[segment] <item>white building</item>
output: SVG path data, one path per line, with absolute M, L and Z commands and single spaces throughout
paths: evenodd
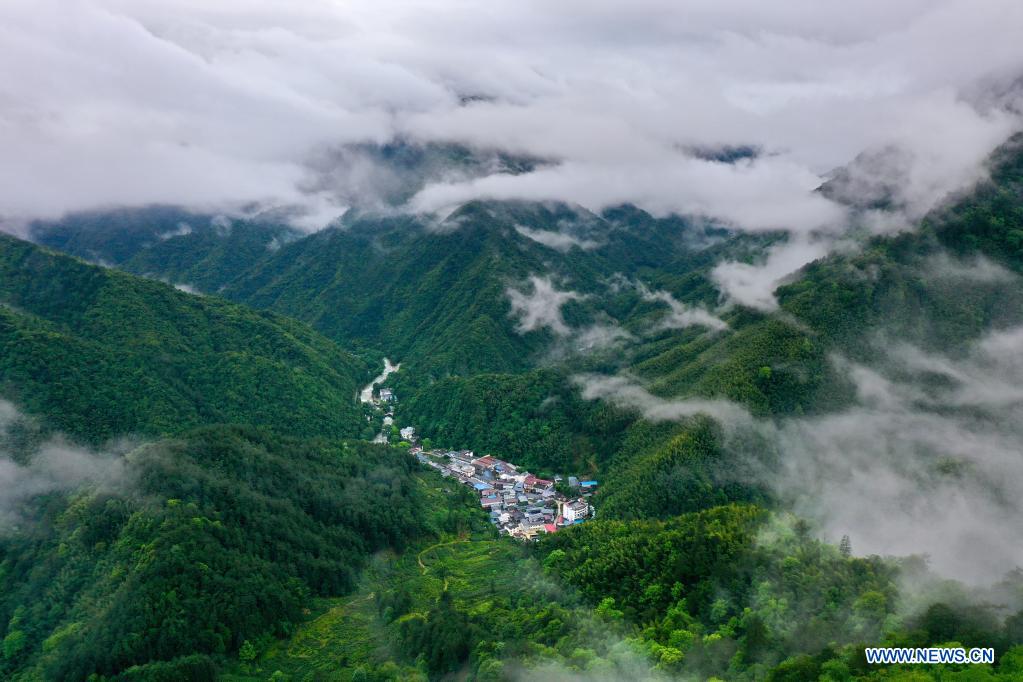
M 583 499 L 567 501 L 563 504 L 562 515 L 566 523 L 573 523 L 579 520 L 586 519 L 589 515 L 589 504 Z
M 408 426 L 400 429 L 400 434 L 402 439 L 410 441 L 413 440 L 415 431 L 414 427 Z

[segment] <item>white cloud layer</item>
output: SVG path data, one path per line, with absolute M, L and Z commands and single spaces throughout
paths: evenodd
M 663 303 L 668 306 L 669 312 L 657 324 L 657 329 L 681 329 L 696 326 L 705 327 L 712 331 L 722 331 L 728 328 L 728 324 L 723 320 L 702 306 L 697 305 L 691 306 L 679 301 L 669 292 L 662 290 L 652 291 L 641 282 L 637 282 L 636 287 L 644 300 Z
M 558 290 L 549 277 L 534 276 L 530 277 L 526 289 L 531 289 L 530 293 L 516 288 L 509 288 L 506 293 L 511 304 L 511 316 L 518 318 L 518 330 L 522 333 L 548 328 L 558 336 L 566 336 L 570 331 L 561 313 L 561 307 L 572 300 L 582 300 L 584 296 L 575 292 Z
M 831 542 L 848 533 L 858 554 L 927 555 L 939 574 L 974 583 L 992 583 L 1023 563 L 1023 502 L 1018 493 L 1023 484 L 1023 326 L 994 333 L 978 341 L 968 355 L 957 359 L 928 353 L 907 345 L 894 346 L 878 358 L 884 371 L 842 362 L 858 393 L 857 405 L 835 414 L 775 421 L 754 420 L 742 407 L 724 400 L 661 398 L 627 377 L 577 376 L 584 399 L 601 399 L 638 411 L 653 422 L 681 420 L 699 414 L 711 415 L 727 427 L 726 446 L 742 461 L 732 473 L 743 480 L 767 486 L 798 513 L 813 520 Z
M 753 264 L 735 261 L 720 262 L 711 272 L 711 277 L 727 301 L 766 311 L 777 310 L 778 304 L 773 292 L 786 277 L 805 265 L 824 256 L 832 249 L 834 242 L 830 239 L 808 239 L 797 235 L 792 240 L 770 248 L 763 263 Z
M 21 514 L 22 506 L 35 496 L 57 492 L 71 491 L 83 486 L 107 488 L 125 483 L 126 475 L 123 458 L 117 455 L 96 453 L 68 443 L 59 437 L 52 438 L 39 445 L 31 454 L 11 450 L 11 446 L 5 443 L 7 430 L 15 423 L 24 419 L 10 402 L 0 399 L 0 534 L 5 534 L 23 522 Z
M 627 200 L 658 213 L 674 211 L 712 216 L 746 229 L 828 230 L 844 220 L 843 210 L 813 192 L 823 174 L 867 149 L 900 148 L 899 200 L 915 214 L 979 175 L 979 161 L 1017 126 L 1015 80 L 1023 70 L 1023 6 L 1016 0 L 865 0 L 858 2 L 711 0 L 612 2 L 608 0 L 495 0 L 484 7 L 464 0 L 347 0 L 6 0 L 0 11 L 0 216 L 14 220 L 106 205 L 164 202 L 224 210 L 249 204 L 307 206 L 304 227 L 320 226 L 342 211 L 353 189 L 322 183 L 324 153 L 346 144 L 395 138 L 448 141 L 531 154 L 561 162 L 533 173 L 441 182 L 422 189 L 412 206 L 433 210 L 476 196 L 570 200 L 592 209 Z M 764 155 L 733 165 L 693 158 L 683 150 L 724 145 L 756 145 Z M 363 183 L 373 172 L 326 173 L 336 183 Z

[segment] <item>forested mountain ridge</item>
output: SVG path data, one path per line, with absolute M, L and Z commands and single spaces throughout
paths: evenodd
M 442 483 L 412 484 L 413 460 L 404 455 L 218 427 L 152 446 L 171 452 L 181 476 L 157 474 L 166 458 L 136 455 L 148 496 L 188 500 L 207 512 L 173 520 L 178 503 L 132 508 L 162 529 L 150 536 L 109 516 L 122 502 L 88 506 L 88 514 L 117 538 L 114 551 L 102 540 L 90 550 L 119 576 L 126 548 L 177 543 L 180 525 L 212 533 L 193 546 L 221 560 L 217 543 L 240 562 L 259 566 L 287 599 L 267 602 L 280 621 L 247 622 L 236 608 L 252 585 L 233 572 L 223 610 L 211 609 L 198 640 L 133 638 L 98 655 L 79 637 L 118 637 L 120 625 L 78 619 L 87 602 L 112 584 L 95 576 L 80 577 L 84 597 L 55 597 L 53 615 L 16 610 L 26 597 L 11 597 L 7 626 L 13 671 L 44 671 L 71 679 L 89 669 L 119 680 L 226 674 L 233 680 L 282 679 L 510 679 L 564 675 L 759 680 L 1015 679 L 1023 670 L 1023 588 L 1016 573 L 979 592 L 929 575 L 923 559 L 853 555 L 857 540 L 829 543 L 814 538 L 813 525 L 786 512 L 786 491 L 757 476 L 757 464 L 774 473 L 799 455 L 799 432 L 858 408 L 863 395 L 848 369 L 853 363 L 887 378 L 890 349 L 916 349 L 899 371 L 923 374 L 918 404 L 961 380 L 939 363 L 968 356 L 978 339 L 1023 323 L 1023 288 L 1019 279 L 1020 155 L 1011 144 L 996 157 L 989 180 L 931 215 L 913 233 L 863 238 L 856 249 L 817 260 L 778 287 L 776 311 L 721 304 L 710 269 L 724 258 L 757 263 L 780 235 L 745 237 L 620 207 L 599 216 L 560 204 L 472 201 L 438 224 L 415 217 L 353 212 L 342 224 L 281 246 L 225 287 L 224 294 L 275 313 L 259 313 L 212 298 L 200 298 L 10 241 L 5 313 L 25 329 L 100 336 L 130 351 L 149 329 L 114 329 L 99 310 L 151 317 L 105 301 L 165 299 L 178 320 L 195 305 L 223 311 L 209 322 L 226 335 L 235 315 L 283 328 L 312 352 L 337 346 L 279 313 L 296 315 L 329 336 L 403 361 L 392 382 L 399 395 L 396 418 L 441 445 L 493 453 L 546 474 L 595 474 L 600 480 L 595 519 L 560 531 L 527 550 L 469 531 L 480 518 L 474 500 L 447 496 Z M 993 646 L 996 666 L 913 668 L 866 666 L 862 647 L 873 644 Z M 60 542 L 90 570 L 74 542 L 95 533 L 56 495 L 50 527 L 45 506 L 31 507 L 48 532 L 11 550 L 62 571 Z M 926 463 L 927 485 L 970 484 L 976 472 L 964 457 Z M 335 422 L 286 423 L 256 409 L 236 416 L 286 433 L 317 436 Z M 301 511 L 289 537 L 259 540 L 262 505 L 289 518 Z M 991 431 L 1001 427 L 982 405 L 935 404 L 939 420 L 970 412 Z M 15 596 L 39 591 L 44 576 L 26 584 L 24 565 L 7 563 Z M 358 510 L 371 499 L 388 500 L 382 535 Z M 23 273 L 66 268 L 78 274 L 47 289 Z M 161 610 L 191 588 L 182 586 L 152 608 L 172 626 L 179 612 Z M 267 406 L 292 405 L 287 395 L 312 396 L 304 384 L 267 399 Z M 681 311 L 703 310 L 699 324 L 663 324 Z M 408 544 L 412 551 L 365 562 L 367 552 Z M 735 414 L 755 429 L 751 444 L 736 440 Z M 610 337 L 606 345 L 580 346 L 582 335 L 598 328 Z M 884 395 L 883 411 L 915 416 L 897 397 Z M 144 593 L 164 576 L 130 574 Z M 202 519 L 241 524 L 229 538 Z M 370 371 L 349 356 L 350 377 Z M 293 563 L 277 550 L 283 545 L 303 558 Z M 146 621 L 125 605 L 125 623 Z M 151 414 L 164 414 L 161 404 L 140 403 Z M 292 457 L 303 480 L 287 478 Z M 913 442 L 898 465 L 913 465 Z M 315 548 L 348 546 L 346 556 Z
M 284 206 L 265 208 L 247 206 L 231 215 L 192 210 L 170 205 L 154 205 L 141 207 L 75 212 L 54 220 L 36 220 L 27 227 L 30 240 L 98 263 L 213 294 L 257 265 L 283 245 L 300 238 L 306 234 L 290 224 L 305 217 L 302 207 Z M 456 144 L 417 144 L 402 139 L 383 144 L 354 144 L 324 152 L 317 165 L 310 188 L 321 183 L 327 185 L 344 179 L 345 174 L 365 175 L 356 179 L 360 191 L 343 198 L 353 213 L 383 211 L 389 213 L 409 199 L 430 180 L 475 177 L 483 173 L 515 174 L 531 170 L 543 161 L 493 150 L 479 150 Z
M 91 261 L 209 293 L 214 293 L 280 246 L 301 236 L 300 232 L 271 217 L 252 219 L 234 219 L 227 216 L 197 213 L 170 206 L 152 206 L 139 209 L 124 209 L 73 214 L 56 221 L 38 221 L 29 226 L 29 236 L 35 242 Z
M 417 468 L 405 454 L 380 446 L 315 439 L 280 438 L 250 427 L 205 427 L 171 440 L 149 443 L 128 454 L 120 480 L 74 492 L 66 499 L 50 494 L 22 524 L 23 532 L 0 537 L 0 622 L 4 622 L 0 677 L 15 680 L 215 680 L 219 660 L 262 638 L 289 634 L 312 597 L 343 594 L 351 589 L 368 554 L 387 548 L 401 550 L 407 543 L 440 531 L 413 474 Z
M 867 240 L 857 254 L 833 256 L 808 267 L 799 278 L 777 290 L 783 314 L 769 314 L 737 307 L 718 312 L 730 328 L 709 333 L 706 327 L 658 328 L 665 305 L 648 294 L 661 289 L 683 305 L 713 308 L 720 297 L 708 274 L 711 267 L 725 257 L 756 262 L 776 236 L 746 238 L 677 218 L 658 219 L 627 205 L 596 215 L 567 205 L 520 202 L 475 202 L 462 207 L 439 225 L 419 217 L 353 212 L 341 224 L 265 253 L 223 291 L 227 297 L 300 318 L 347 347 L 368 347 L 404 360 L 406 371 L 397 377 L 407 401 L 406 417 L 436 435 L 450 436 L 466 447 L 484 445 L 456 434 L 480 432 L 479 424 L 504 421 L 496 412 L 473 416 L 460 395 L 469 389 L 463 379 L 481 373 L 521 374 L 543 364 L 559 371 L 634 371 L 656 395 L 722 397 L 739 402 L 759 415 L 822 412 L 848 401 L 850 394 L 827 359 L 833 351 L 866 356 L 882 322 L 886 333 L 926 346 L 969 341 L 981 330 L 1010 323 L 1020 303 L 1017 290 L 997 281 L 963 281 L 978 254 L 1014 268 L 1013 220 L 1017 221 L 1020 155 L 1014 139 L 991 160 L 991 180 L 930 216 L 916 233 Z M 571 293 L 558 310 L 573 338 L 599 327 L 612 347 L 580 350 L 545 326 L 522 329 L 523 318 L 510 302 L 513 290 L 529 295 L 532 276 L 548 276 L 555 291 Z M 591 460 L 594 450 L 565 445 L 581 434 L 558 436 L 553 460 Z M 488 380 L 473 380 L 472 394 L 487 394 Z M 499 429 L 513 456 L 526 453 Z M 645 282 L 647 296 L 631 284 Z M 550 393 L 526 409 L 535 411 Z M 559 393 L 576 395 L 567 384 Z M 529 376 L 516 381 L 536 386 Z M 442 426 L 437 415 L 451 413 Z
M 0 411 L 0 682 L 1023 682 L 1023 0 L 522 2 L 339 0 L 0 0 Z
M 555 337 L 550 328 L 522 328 L 509 299 L 509 289 L 530 290 L 530 277 L 544 277 L 559 291 L 572 291 L 576 296 L 563 311 L 569 326 L 583 325 L 609 317 L 602 300 L 615 276 L 648 272 L 661 281 L 674 269 L 687 279 L 677 283 L 691 298 L 704 299 L 714 293 L 699 271 L 713 263 L 724 231 L 695 226 L 677 218 L 659 221 L 638 210 L 622 208 L 602 218 L 577 207 L 519 202 L 470 202 L 436 224 L 423 218 L 352 215 L 339 225 L 283 247 L 223 291 L 228 298 L 298 317 L 339 342 L 381 348 L 409 363 L 422 379 L 490 372 L 520 371 L 535 366 Z M 615 311 L 624 321 L 632 311 Z M 635 307 L 639 297 L 625 303 Z
M 586 365 L 590 358 L 552 370 L 560 375 L 560 386 L 541 390 L 535 374 L 500 377 L 451 378 L 425 387 L 407 386 L 408 398 L 399 408 L 407 421 L 421 425 L 426 434 L 448 438 L 462 447 L 486 447 L 500 441 L 505 453 L 543 467 L 558 462 L 608 461 L 619 436 L 605 435 L 605 444 L 584 446 L 580 430 L 559 417 L 563 405 L 579 416 L 595 410 L 580 403 L 580 391 L 572 382 L 573 371 L 615 372 L 625 369 L 641 379 L 652 394 L 665 398 L 724 398 L 764 417 L 826 413 L 851 402 L 854 391 L 831 360 L 835 354 L 872 362 L 887 338 L 929 349 L 962 349 L 990 329 L 1003 329 L 1023 321 L 1023 287 L 1007 272 L 992 264 L 1013 256 L 1011 252 L 975 249 L 950 250 L 951 240 L 985 228 L 986 222 L 962 224 L 956 217 L 976 202 L 979 207 L 987 190 L 982 187 L 978 194 L 936 216 L 919 233 L 869 240 L 857 254 L 833 256 L 808 266 L 796 280 L 777 289 L 781 310 L 773 314 L 739 308 L 721 314 L 730 327 L 710 334 L 704 327 L 636 333 L 624 346 L 616 361 Z M 529 437 L 526 443 L 549 442 L 544 456 L 531 455 L 517 424 L 533 419 L 532 429 L 547 428 L 542 438 Z M 645 305 L 635 294 L 623 293 L 626 310 L 641 311 Z M 618 429 L 630 420 L 618 414 Z M 511 406 L 510 394 L 523 399 Z
M 363 419 L 354 395 L 372 370 L 362 361 L 300 323 L 271 313 L 260 313 L 217 298 L 190 295 L 160 283 L 92 265 L 7 236 L 0 236 L 0 385 L 3 395 L 31 413 L 45 417 L 54 428 L 95 443 L 124 434 L 167 434 L 218 421 L 259 424 L 286 434 L 352 436 L 361 433 Z

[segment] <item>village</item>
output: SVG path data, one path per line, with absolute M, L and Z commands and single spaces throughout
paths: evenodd
M 583 522 L 591 516 L 593 511 L 589 499 L 596 491 L 597 481 L 580 481 L 574 476 L 568 477 L 567 486 L 576 496 L 568 497 L 558 490 L 556 484 L 564 482 L 560 475 L 551 480 L 540 478 L 507 462 L 488 455 L 478 457 L 471 451 L 424 450 L 417 445 L 410 450 L 420 462 L 473 489 L 479 497 L 480 505 L 489 513 L 491 521 L 501 533 L 524 540 L 533 540 L 541 533 L 552 533 L 564 527 Z
M 540 478 L 510 463 L 489 455 L 479 456 L 468 450 L 425 449 L 419 444 L 414 426 L 407 426 L 396 431 L 402 442 L 410 445 L 410 452 L 419 462 L 436 470 L 442 475 L 473 489 L 481 505 L 501 534 L 526 541 L 535 539 L 541 534 L 558 532 L 562 528 L 583 522 L 592 516 L 593 508 L 589 499 L 597 492 L 598 482 L 594 480 L 580 480 L 575 476 L 554 476 L 552 480 Z M 383 429 L 373 442 L 389 442 L 388 432 L 394 427 L 393 406 L 397 399 L 392 389 L 380 388 L 375 398 L 373 394 L 374 384 L 370 384 L 360 396 L 363 401 L 372 404 L 384 413 Z M 381 381 L 398 368 L 385 359 L 385 371 L 376 381 Z

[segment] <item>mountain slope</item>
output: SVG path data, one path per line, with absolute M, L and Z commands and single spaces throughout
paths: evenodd
M 725 241 L 723 231 L 694 226 L 681 219 L 656 220 L 638 210 L 622 208 L 602 217 L 566 205 L 519 202 L 470 202 L 437 225 L 411 217 L 352 216 L 344 226 L 332 228 L 286 246 L 224 290 L 227 297 L 261 308 L 268 308 L 303 319 L 328 336 L 346 343 L 376 347 L 399 359 L 423 381 L 449 376 L 491 372 L 519 372 L 541 363 L 564 330 L 538 324 L 523 326 L 522 310 L 514 310 L 509 293 L 520 290 L 536 306 L 548 305 L 536 293 L 532 278 L 544 278 L 555 291 L 572 294 L 560 311 L 568 328 L 582 330 L 598 323 L 613 328 L 629 321 L 637 310 L 650 311 L 635 293 L 609 297 L 609 293 L 642 274 L 654 285 L 671 287 L 688 301 L 712 301 L 718 296 L 706 277 L 708 268 L 732 242 Z
M 273 437 L 257 429 L 219 426 L 200 429 L 172 440 L 150 443 L 128 454 L 121 482 L 104 489 L 83 489 L 65 499 L 55 495 L 40 500 L 31 519 L 22 523 L 20 533 L 0 536 L 0 677 L 7 680 L 85 680 L 96 674 L 110 680 L 214 680 L 219 657 L 239 650 L 246 642 L 288 634 L 313 596 L 340 596 L 351 589 L 368 555 L 386 548 L 398 549 L 429 533 L 427 502 L 415 477 L 416 465 L 405 453 L 369 444 Z
M 280 246 L 299 237 L 299 232 L 279 222 L 270 220 L 243 220 L 192 212 L 169 206 L 151 206 L 142 208 L 72 214 L 57 221 L 33 223 L 30 232 L 32 241 L 91 261 L 115 266 L 126 271 L 213 293 L 240 275 Z
M 690 303 L 715 300 L 706 269 L 726 250 L 749 246 L 736 238 L 695 248 L 667 248 L 658 236 L 620 249 L 620 262 L 606 255 L 625 230 L 612 215 L 567 217 L 559 207 L 474 204 L 463 208 L 448 232 L 407 219 L 360 219 L 287 246 L 230 287 L 231 296 L 300 316 L 332 335 L 394 352 L 401 361 L 399 414 L 443 445 L 473 446 L 541 466 L 601 470 L 596 518 L 546 538 L 533 553 L 496 560 L 490 544 L 450 535 L 399 557 L 380 555 L 355 601 L 319 614 L 286 646 L 243 646 L 253 632 L 291 633 L 304 585 L 317 594 L 345 591 L 365 554 L 422 534 L 404 515 L 423 514 L 401 464 L 391 466 L 382 450 L 263 442 L 263 436 L 221 428 L 170 446 L 176 474 L 165 477 L 156 458 L 143 473 L 144 492 L 161 503 L 126 517 L 117 501 L 61 513 L 59 501 L 38 500 L 37 519 L 59 510 L 46 539 L 24 537 L 3 555 L 1 577 L 31 575 L 31 586 L 3 603 L 5 658 L 57 676 L 123 672 L 126 665 L 175 666 L 130 674 L 212 675 L 210 657 L 237 655 L 238 679 L 265 679 L 277 667 L 310 676 L 341 671 L 342 680 L 464 673 L 497 680 L 536 665 L 545 676 L 644 673 L 743 680 L 860 679 L 1016 679 L 1023 670 L 1021 587 L 1018 571 L 988 594 L 942 584 L 942 598 L 905 609 L 901 585 L 920 578 L 922 561 L 853 556 L 852 539 L 833 546 L 813 539 L 811 526 L 784 513 L 774 496 L 744 482 L 757 471 L 731 459 L 724 428 L 669 408 L 677 397 L 721 397 L 745 407 L 768 429 L 844 413 L 858 398 L 831 360 L 839 355 L 877 370 L 896 341 L 956 356 L 985 333 L 1023 323 L 1023 286 L 1018 275 L 1019 179 L 1011 153 L 977 191 L 930 217 L 917 233 L 864 240 L 858 252 L 833 255 L 806 268 L 778 291 L 779 311 L 721 311 L 726 328 L 661 329 L 666 304 L 613 276 L 637 277 Z M 5 309 L 25 333 L 97 337 L 135 353 L 133 339 L 176 339 L 159 313 L 126 314 L 159 306 L 123 301 L 168 297 L 167 306 L 201 304 L 252 315 L 222 302 L 184 297 L 160 285 L 90 268 L 70 277 L 24 279 L 58 257 L 25 247 Z M 993 646 L 1001 666 L 907 671 L 865 666 L 862 646 L 876 644 Z M 557 306 L 569 334 L 520 328 L 507 293 L 539 273 L 580 296 Z M 600 324 L 620 326 L 632 335 L 621 358 L 551 354 L 578 333 Z M 969 489 L 975 474 L 966 457 L 938 461 L 926 472 L 938 507 L 946 490 Z M 867 420 L 840 432 L 840 461 L 874 438 L 898 465 L 914 465 L 910 448 L 866 427 L 862 438 L 846 439 Z M 583 399 L 588 373 L 624 370 L 627 385 L 616 406 Z M 957 378 L 931 363 L 915 401 L 949 422 L 977 405 L 926 405 L 926 397 Z M 90 585 L 66 612 L 37 598 L 69 583 Z M 192 598 L 208 579 L 226 599 L 212 606 Z M 626 224 L 669 230 L 671 226 L 622 209 Z M 784 440 L 760 456 L 798 456 L 798 441 Z M 291 393 L 268 397 L 268 405 L 288 412 Z M 393 533 L 379 535 L 373 521 L 381 508 Z M 141 353 L 139 365 L 161 367 L 159 355 Z M 1000 426 L 979 410 L 985 433 Z M 114 595 L 112 611 L 90 608 Z M 344 466 L 356 468 L 353 481 L 338 475 Z M 286 324 L 270 314 L 254 316 L 269 324 Z M 883 415 L 891 404 L 867 406 Z
M 986 333 L 1023 324 L 1023 280 L 1018 275 L 1020 253 L 1012 235 L 1021 228 L 1019 208 L 1023 203 L 1023 153 L 1012 141 L 992 159 L 991 179 L 932 214 L 916 232 L 866 240 L 857 252 L 832 255 L 810 265 L 776 292 L 782 307 L 773 313 L 736 309 L 724 314 L 730 328 L 711 333 L 702 327 L 636 335 L 621 352 L 622 364 L 594 370 L 611 373 L 623 368 L 656 398 L 725 398 L 763 418 L 827 414 L 854 404 L 856 388 L 833 358 L 840 356 L 876 369 L 885 363 L 888 349 L 900 344 L 957 355 Z M 442 444 L 488 450 L 532 465 L 589 468 L 586 462 L 599 462 L 608 481 L 603 492 L 618 514 L 658 515 L 685 505 L 672 490 L 715 488 L 702 457 L 678 457 L 673 439 L 691 437 L 687 425 L 648 437 L 639 411 L 601 405 L 604 416 L 598 424 L 614 425 L 597 440 L 587 437 L 592 429 L 579 389 L 570 385 L 574 367 L 568 366 L 557 379 L 538 380 L 531 374 L 509 377 L 452 378 L 412 392 L 399 407 L 399 417 Z M 635 299 L 619 293 L 633 330 L 645 316 Z M 645 266 L 665 278 L 670 276 L 663 264 Z M 649 438 L 639 446 L 630 445 L 631 440 Z M 677 296 L 685 296 L 684 287 L 676 285 Z
M 7 236 L 0 238 L 0 393 L 34 414 L 45 415 L 52 425 L 68 433 L 94 441 L 126 433 L 165 434 L 215 422 L 255 423 L 283 433 L 303 435 L 353 435 L 360 432 L 362 417 L 354 398 L 358 384 L 370 373 L 365 364 L 300 323 L 269 313 L 259 313 L 219 299 L 188 295 L 163 284 L 87 264 Z

